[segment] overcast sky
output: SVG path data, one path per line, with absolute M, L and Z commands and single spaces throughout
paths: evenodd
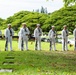
M 63 3 L 62 0 L 52 0 L 54 1 L 48 0 L 50 1 L 42 0 L 0 0 L 0 17 L 4 19 L 5 19 L 10 16 L 14 15 L 14 13 L 16 13 L 22 10 L 34 11 L 33 10 L 33 9 L 36 10 L 36 9 L 40 9 L 42 5 L 44 8 L 47 8 L 48 12 L 52 12 L 59 9 L 63 7 Z

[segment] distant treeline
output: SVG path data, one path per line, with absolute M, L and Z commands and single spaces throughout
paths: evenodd
M 61 8 L 61 9 L 52 13 L 47 13 L 49 14 L 45 13 L 33 12 L 25 11 L 21 11 L 17 13 L 16 13 L 12 16 L 11 16 L 6 19 L 5 20 L 0 18 L 0 29 L 5 29 L 6 28 L 8 23 L 11 23 L 13 28 L 15 31 L 19 31 L 20 28 L 22 23 L 25 22 L 29 28 L 31 32 L 32 33 L 34 29 L 35 28 L 37 23 L 40 23 L 41 24 L 41 28 L 42 28 L 44 32 L 48 32 L 53 24 L 56 28 L 56 31 L 58 31 L 62 30 L 63 26 L 63 25 L 67 25 L 68 26 L 68 30 L 71 32 L 73 32 L 73 29 L 76 27 L 74 27 L 76 24 L 76 6 L 72 6 L 65 8 Z

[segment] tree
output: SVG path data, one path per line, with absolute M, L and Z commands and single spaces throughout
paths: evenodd
M 65 8 L 66 7 L 72 5 L 76 5 L 76 0 L 63 0 Z
M 64 25 L 67 25 L 69 31 L 72 33 L 75 25 L 76 25 L 76 6 L 72 6 L 65 8 L 61 8 L 60 10 L 56 11 L 51 14 L 50 15 L 49 21 L 48 19 L 44 22 L 46 22 L 46 24 L 50 25 L 48 27 L 51 27 L 53 24 L 55 26 L 57 31 L 61 31 Z M 50 28 L 48 28 L 48 29 L 49 29 Z
M 47 14 L 48 12 L 47 13 L 47 8 L 44 8 L 42 5 L 41 8 L 40 13 L 44 13 Z
M 64 4 L 64 7 L 73 6 L 71 5 L 76 5 L 76 0 L 63 0 Z M 45 0 L 48 1 L 50 0 Z M 51 0 L 53 1 L 55 0 Z
M 4 21 L 3 26 L 5 29 L 8 23 L 11 23 L 13 28 L 15 31 L 19 31 L 19 30 L 21 26 L 21 24 L 25 22 L 29 28 L 32 34 L 35 28 L 37 23 L 40 23 L 42 28 L 43 25 L 46 25 L 44 24 L 46 19 L 48 19 L 46 18 L 50 16 L 49 15 L 44 13 L 33 12 L 25 11 L 21 11 L 17 13 L 16 13 L 12 16 L 9 17 Z
M 38 9 L 34 11 L 33 9 L 33 12 L 35 12 L 47 14 L 48 12 L 46 7 L 45 9 L 42 5 L 41 8 L 42 9 Z
M 0 29 L 3 29 L 3 23 L 5 20 L 1 18 L 0 19 Z
M 2 29 L 6 27 L 8 23 L 11 23 L 13 28 L 14 28 L 15 31 L 19 31 L 19 27 L 20 28 L 22 23 L 25 22 L 29 28 L 32 34 L 35 28 L 37 23 L 40 23 L 41 25 L 41 27 L 44 32 L 48 32 L 51 28 L 52 24 L 53 25 L 55 26 L 57 31 L 61 31 L 64 25 L 67 25 L 70 32 L 72 33 L 75 25 L 76 25 L 76 6 L 68 6 L 70 7 L 62 8 L 61 9 L 56 11 L 52 13 L 47 14 L 43 13 L 33 12 L 25 11 L 21 11 L 17 13 L 16 13 L 12 16 L 7 18 L 6 20 L 0 19 L 0 27 L 2 27 Z

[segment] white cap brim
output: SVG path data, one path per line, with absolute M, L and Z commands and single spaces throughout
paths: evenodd
M 67 27 L 65 24 L 63 27 Z
M 11 24 L 8 24 L 8 26 L 11 26 Z
M 26 23 L 22 23 L 22 25 L 26 25 Z
M 40 24 L 37 24 L 37 26 L 40 26 Z
M 52 26 L 53 29 L 55 26 Z

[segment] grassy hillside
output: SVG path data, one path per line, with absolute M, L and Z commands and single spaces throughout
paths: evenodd
M 2 42 L 0 39 L 0 51 L 1 49 L 0 54 L 0 69 L 11 69 L 14 71 L 11 73 L 0 73 L 0 75 L 76 75 L 76 51 L 73 51 L 73 47 L 70 48 L 69 46 L 69 51 L 62 52 L 61 49 L 61 47 L 62 49 L 61 44 L 56 44 L 56 46 L 58 50 L 59 51 L 49 51 L 49 43 L 43 42 L 42 43 L 42 51 L 35 51 L 34 48 L 34 42 L 32 42 L 32 45 L 30 41 L 29 43 L 29 51 L 22 51 L 18 50 L 17 46 L 17 44 L 18 46 L 17 41 L 13 41 L 13 48 L 14 52 L 9 51 L 5 52 L 4 49 L 4 45 L 5 41 L 3 40 Z
M 0 68 L 4 68 L 5 70 L 5 68 L 9 69 L 9 68 L 13 69 L 13 73 L 0 73 L 0 75 L 76 75 L 76 64 L 75 66 L 76 62 L 76 58 L 75 55 L 76 57 L 76 52 L 68 51 L 70 52 L 58 52 L 60 51 L 56 52 L 40 51 L 21 51 L 23 52 L 19 51 L 15 51 L 17 52 L 0 52 Z M 13 62 L 13 64 L 3 64 L 5 65 L 1 64 L 4 62 L 8 62 L 6 63 Z M 14 57 L 14 59 L 10 60 L 11 59 L 6 59 L 6 57 Z

